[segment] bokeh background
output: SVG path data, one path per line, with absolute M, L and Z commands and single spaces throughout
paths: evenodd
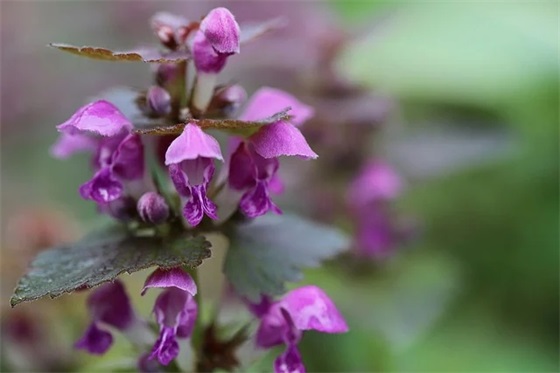
M 228 6 L 240 21 L 257 21 L 283 15 L 289 26 L 248 46 L 228 65 L 224 80 L 233 79 L 252 89 L 265 84 L 298 91 L 318 59 L 318 46 L 344 35 L 344 41 L 333 59 L 335 75 L 367 88 L 380 118 L 371 153 L 390 162 L 406 181 L 406 188 L 394 209 L 414 222 L 414 237 L 396 246 L 392 256 L 355 271 L 334 262 L 307 272 L 304 282 L 319 284 L 330 294 L 347 318 L 352 331 L 342 336 L 306 335 L 302 348 L 308 371 L 368 371 L 391 372 L 437 371 L 558 372 L 559 331 L 558 132 L 559 4 L 555 1 L 400 2 L 358 1 L 167 2 L 117 1 L 1 1 L 1 256 L 2 370 L 117 370 L 120 348 L 100 361 L 72 350 L 72 344 L 82 331 L 84 319 L 83 295 L 42 301 L 9 310 L 8 297 L 29 260 L 41 247 L 77 238 L 99 221 L 93 205 L 80 199 L 76 189 L 89 175 L 85 157 L 62 162 L 52 159 L 47 151 L 58 135 L 53 127 L 67 119 L 87 98 L 113 86 L 146 87 L 151 81 L 149 65 L 99 62 L 68 55 L 45 47 L 51 41 L 122 48 L 155 42 L 148 25 L 149 17 L 158 10 L 173 11 L 195 20 L 217 5 Z M 294 194 L 322 192 L 316 184 L 306 191 L 304 183 L 287 193 L 283 205 L 297 205 Z M 271 368 L 264 359 L 254 370 Z

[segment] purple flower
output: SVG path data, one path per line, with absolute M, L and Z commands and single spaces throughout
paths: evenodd
M 114 201 L 122 197 L 125 189 L 125 183 L 128 181 L 139 180 L 143 178 L 145 166 L 144 160 L 143 147 L 140 136 L 135 134 L 128 134 L 123 138 L 119 137 L 103 139 L 99 142 L 96 156 L 94 162 L 98 170 L 92 179 L 81 186 L 80 191 L 81 196 L 85 199 L 89 199 L 101 204 Z
M 188 338 L 192 333 L 198 312 L 197 305 L 194 299 L 197 289 L 195 282 L 189 275 L 180 268 L 166 269 L 157 268 L 146 280 L 144 287 L 142 291 L 142 296 L 150 288 L 162 288 L 165 290 L 157 297 L 154 307 L 154 313 L 160 329 L 159 337 L 152 348 L 149 359 L 156 359 L 163 365 L 167 365 L 179 355 L 179 346 L 176 338 Z
M 236 190 L 245 191 L 241 198 L 240 205 L 241 211 L 248 217 L 253 218 L 265 214 L 270 210 L 279 214 L 282 212 L 271 200 L 269 190 L 271 184 L 280 164 L 276 158 L 268 159 L 264 158 L 255 152 L 251 143 L 241 142 L 231 156 L 229 164 L 229 178 L 228 180 L 230 187 Z
M 207 16 L 203 19 L 192 43 L 192 50 L 195 67 L 197 71 L 197 76 L 194 90 L 193 101 L 194 107 L 201 111 L 205 111 L 213 96 L 217 75 L 224 67 L 229 56 L 233 54 L 239 53 L 240 28 L 231 12 L 225 8 L 215 8 L 209 12 Z
M 182 134 L 171 143 L 165 155 L 165 163 L 169 169 L 170 176 L 178 193 L 187 200 L 183 210 L 183 215 L 192 226 L 198 225 L 205 214 L 213 219 L 217 219 L 217 207 L 207 196 L 207 189 L 215 171 L 213 159 L 223 160 L 219 144 L 216 139 L 205 133 L 201 128 L 194 124 L 186 124 Z
M 302 360 L 296 345 L 301 338 L 302 331 L 313 330 L 326 333 L 342 333 L 348 331 L 347 324 L 328 296 L 319 288 L 315 286 L 305 286 L 288 292 L 280 301 L 272 302 L 266 295 L 259 304 L 250 306 L 251 311 L 259 318 L 260 322 L 256 337 L 256 342 L 259 347 L 268 348 L 281 344 L 286 344 L 286 350 L 276 360 L 274 366 L 276 372 L 305 372 Z
M 403 183 L 399 174 L 388 164 L 381 160 L 372 160 L 364 166 L 357 177 L 353 180 L 348 189 L 347 198 L 349 205 L 357 207 L 363 206 L 383 200 L 392 200 L 396 198 L 401 194 L 403 187 Z
M 112 346 L 113 338 L 110 332 L 106 330 L 106 324 L 124 332 L 135 324 L 136 318 L 129 299 L 121 282 L 117 280 L 114 282 L 103 285 L 93 291 L 88 298 L 87 305 L 92 321 L 81 339 L 76 342 L 75 347 L 81 349 L 85 350 L 92 354 L 103 354 Z
M 366 164 L 358 175 L 349 186 L 346 198 L 355 227 L 355 246 L 357 254 L 361 256 L 382 258 L 388 256 L 403 237 L 401 231 L 395 224 L 391 215 L 389 203 L 401 194 L 403 187 L 402 179 L 390 165 L 380 160 L 373 160 Z
M 283 91 L 276 89 L 267 87 L 263 87 L 254 94 L 239 119 L 250 121 L 262 119 L 273 115 L 289 107 L 291 117 L 290 122 L 281 121 L 268 125 L 263 126 L 247 140 L 253 145 L 256 152 L 261 156 L 265 158 L 274 158 L 282 156 L 299 156 L 303 158 L 317 158 L 317 154 L 311 150 L 307 142 L 301 133 L 296 127 L 300 125 L 308 119 L 313 116 L 313 109 L 310 107 L 300 102 L 294 97 Z
M 281 210 L 270 200 L 270 191 L 277 192 L 281 191 L 283 187 L 282 183 L 276 174 L 279 166 L 278 157 L 283 156 L 299 156 L 305 158 L 316 158 L 317 156 L 311 149 L 303 136 L 296 126 L 301 124 L 313 115 L 313 109 L 302 103 L 292 96 L 280 90 L 264 87 L 255 93 L 246 108 L 240 119 L 250 121 L 262 119 L 271 116 L 290 106 L 291 122 L 281 121 L 264 126 L 246 140 L 239 143 L 232 154 L 229 163 L 229 176 L 228 181 L 231 188 L 244 192 L 240 202 L 241 211 L 249 217 L 256 217 L 271 211 L 281 214 Z
M 143 145 L 139 136 L 130 133 L 132 126 L 131 122 L 112 104 L 104 100 L 100 100 L 83 106 L 67 121 L 56 127 L 62 135 L 52 149 L 54 156 L 65 158 L 78 151 L 86 151 L 93 152 L 93 163 L 95 171 L 94 177 L 80 187 L 80 194 L 85 199 L 91 199 L 101 205 L 115 201 L 123 196 L 128 181 L 143 179 L 144 167 Z

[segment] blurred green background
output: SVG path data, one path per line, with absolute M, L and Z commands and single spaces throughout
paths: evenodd
M 61 163 L 48 157 L 48 148 L 57 136 L 53 127 L 66 119 L 85 98 L 113 85 L 145 86 L 150 80 L 145 65 L 114 65 L 62 55 L 43 46 L 52 41 L 124 47 L 151 40 L 147 19 L 158 9 L 199 16 L 219 3 L 244 13 L 240 17 L 255 20 L 271 15 L 296 14 L 299 7 L 315 7 L 358 34 L 337 62 L 338 71 L 353 80 L 395 98 L 399 102 L 376 144 L 407 180 L 406 194 L 398 203 L 398 211 L 417 218 L 422 233 L 391 259 L 358 274 L 336 263 L 307 272 L 304 282 L 319 284 L 336 301 L 352 329 L 347 335 L 307 334 L 301 349 L 309 371 L 433 371 L 558 372 L 559 330 L 559 217 L 558 90 L 559 78 L 558 1 L 513 2 L 394 2 L 342 1 L 321 2 L 211 3 L 187 2 L 2 2 L 2 118 L 2 316 L 9 319 L 11 311 L 4 306 L 19 274 L 5 268 L 21 255 L 8 238 L 11 218 L 37 206 L 62 214 L 76 226 L 74 236 L 97 220 L 93 205 L 80 200 L 76 189 L 89 174 L 84 157 Z M 270 359 L 254 366 L 269 371 Z M 68 331 L 70 343 L 81 331 Z M 258 52 L 258 46 L 252 46 L 246 54 Z

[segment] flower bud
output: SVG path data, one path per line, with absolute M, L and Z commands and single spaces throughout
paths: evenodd
M 229 56 L 239 53 L 240 35 L 240 28 L 233 15 L 226 8 L 215 8 L 202 20 L 200 27 L 193 40 L 192 47 L 193 60 L 197 73 L 192 101 L 193 107 L 198 111 L 205 112 L 213 96 L 217 78 L 217 74 L 225 68 L 226 61 Z
M 200 29 L 204 34 L 205 37 L 210 43 L 216 52 L 220 54 L 230 54 L 239 53 L 240 35 L 240 28 L 233 15 L 228 9 L 221 7 L 210 11 L 200 24 Z
M 142 220 L 148 223 L 156 224 L 160 224 L 166 221 L 169 215 L 169 208 L 164 198 L 160 195 L 154 192 L 147 192 L 138 200 L 137 207 L 138 213 Z
M 158 86 L 151 86 L 147 93 L 147 101 L 149 109 L 155 114 L 160 115 L 167 115 L 171 110 L 171 97 L 169 93 L 164 89 Z
M 156 34 L 162 44 L 163 45 L 172 50 L 174 50 L 177 48 L 178 44 L 175 38 L 175 34 L 174 30 L 170 27 L 165 25 L 161 25 L 156 31 Z
M 175 81 L 179 74 L 178 69 L 176 64 L 169 63 L 167 64 L 161 64 L 157 67 L 156 74 L 156 80 L 157 84 L 163 87 L 167 87 L 167 86 Z
M 210 111 L 218 110 L 224 115 L 228 116 L 232 114 L 245 102 L 247 98 L 247 94 L 244 88 L 240 85 L 234 85 L 218 89 L 214 96 L 208 109 Z

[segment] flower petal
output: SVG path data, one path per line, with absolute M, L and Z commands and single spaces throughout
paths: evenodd
M 187 198 L 191 196 L 190 188 L 189 186 L 187 177 L 179 164 L 173 164 L 168 167 L 169 175 L 172 181 L 175 188 L 180 195 Z
M 248 300 L 244 299 L 249 309 L 256 317 L 260 318 L 267 314 L 270 310 L 271 308 L 274 303 L 271 297 L 267 295 L 263 295 L 262 294 L 260 303 L 257 304 L 249 302 Z
M 56 127 L 61 132 L 74 135 L 80 133 L 91 133 L 103 136 L 114 136 L 124 131 L 130 131 L 134 125 L 122 114 L 116 106 L 109 102 L 104 100 L 99 100 L 81 107 L 72 117 L 65 122 Z
M 299 156 L 305 158 L 317 158 L 318 156 L 309 146 L 301 132 L 294 126 L 288 123 L 281 121 L 263 127 L 257 132 L 249 138 L 256 152 L 264 158 L 274 158 L 282 156 Z
M 288 345 L 286 349 L 274 362 L 274 373 L 305 373 L 306 371 L 305 367 L 302 360 L 301 355 L 298 350 L 296 345 Z
M 239 119 L 250 121 L 269 117 L 289 107 L 291 108 L 289 113 L 292 117 L 291 123 L 298 126 L 310 118 L 314 115 L 314 109 L 308 105 L 304 104 L 288 93 L 278 89 L 267 87 L 263 87 L 254 93 L 246 107 L 244 112 Z
M 88 298 L 87 305 L 94 321 L 101 321 L 114 327 L 120 330 L 124 330 L 134 323 L 135 317 L 131 302 L 121 281 L 117 280 L 115 282 L 104 284 L 94 290 Z
M 200 25 L 200 29 L 206 38 L 217 52 L 223 54 L 230 54 L 239 53 L 240 49 L 239 45 L 240 35 L 240 28 L 233 15 L 227 8 L 219 7 L 210 11 L 202 21 Z
M 247 143 L 241 142 L 231 156 L 229 163 L 228 183 L 233 189 L 240 190 L 253 187 L 255 186 L 257 175 L 257 170 L 256 165 L 247 148 Z
M 151 359 L 157 359 L 159 363 L 166 366 L 179 355 L 179 346 L 173 328 L 168 327 L 164 327 L 161 331 L 158 339 L 155 343 L 149 357 Z
M 198 314 L 198 307 L 194 298 L 189 296 L 185 304 L 182 312 L 179 317 L 179 321 L 177 329 L 177 338 L 188 338 L 192 334 Z
M 203 184 L 190 187 L 191 195 L 190 199 L 183 208 L 183 214 L 191 226 L 197 226 L 201 221 L 205 214 L 214 220 L 218 220 L 217 211 L 217 206 L 207 197 L 206 190 L 206 184 Z
M 197 294 L 197 288 L 196 284 L 190 275 L 179 267 L 175 268 L 167 269 L 160 268 L 156 269 L 152 274 L 150 274 L 146 280 L 141 294 L 144 295 L 149 288 L 165 288 L 174 287 L 186 292 L 193 296 Z
M 144 153 L 144 148 L 140 136 L 135 134 L 131 134 L 126 137 L 123 140 L 119 145 L 117 149 L 113 154 L 112 166 L 112 170 L 114 174 L 124 179 L 129 180 L 139 179 L 143 177 L 145 168 Z
M 100 355 L 104 354 L 111 346 L 113 342 L 113 337 L 110 333 L 99 328 L 95 322 L 92 322 L 82 337 L 75 344 L 75 348 L 85 350 L 91 354 Z
M 200 95 L 197 91 L 203 90 L 205 99 L 204 100 L 193 98 L 193 100 L 206 101 L 210 102 L 207 97 L 210 89 L 213 91 L 215 83 L 215 78 L 202 76 L 207 82 L 202 83 L 198 81 L 202 74 L 214 76 L 224 69 L 228 56 L 229 55 L 217 53 L 208 40 L 200 30 L 195 35 L 192 48 L 193 58 L 195 67 L 198 73 L 195 91 L 195 95 Z
M 320 288 L 311 285 L 295 289 L 287 293 L 280 302 L 281 306 L 287 310 L 293 321 L 296 328 L 300 330 L 315 330 L 328 333 L 340 333 L 348 331 L 348 327 L 345 321 L 329 297 Z
M 165 165 L 177 164 L 185 160 L 193 160 L 199 157 L 214 158 L 223 161 L 223 159 L 218 141 L 213 137 L 205 133 L 201 128 L 194 124 L 187 124 L 184 129 L 182 134 L 175 139 L 170 145 L 166 153 L 165 161 Z
M 96 148 L 96 140 L 91 137 L 81 134 L 71 135 L 66 133 L 62 133 L 57 140 L 55 144 L 54 143 L 50 149 L 50 152 L 53 157 L 60 159 L 64 159 L 68 158 L 72 155 L 79 152 L 95 152 Z
M 274 204 L 269 195 L 267 183 L 266 181 L 258 181 L 255 187 L 246 192 L 242 197 L 240 203 L 240 208 L 245 215 L 250 218 L 254 218 L 266 214 L 268 211 L 272 211 L 278 214 L 283 214 L 280 208 Z
M 112 174 L 109 168 L 104 168 L 97 172 L 91 180 L 83 184 L 79 189 L 80 195 L 85 199 L 92 200 L 98 203 L 107 203 L 116 200 L 122 196 L 123 190 L 123 186 Z
M 361 171 L 359 175 L 351 184 L 348 190 L 347 197 L 348 203 L 352 206 L 358 207 L 367 205 L 378 200 L 392 200 L 398 197 L 402 193 L 403 183 L 401 177 L 390 165 L 382 161 L 377 160 L 375 161 L 370 161 Z
M 177 338 L 186 338 L 190 336 L 194 327 L 198 312 L 198 307 L 192 295 L 186 291 L 176 287 L 170 287 L 163 291 L 156 300 L 154 307 L 154 312 L 158 323 L 160 327 L 160 335 L 154 346 L 149 358 L 157 358 L 161 364 L 166 365 L 178 356 L 179 350 Z

